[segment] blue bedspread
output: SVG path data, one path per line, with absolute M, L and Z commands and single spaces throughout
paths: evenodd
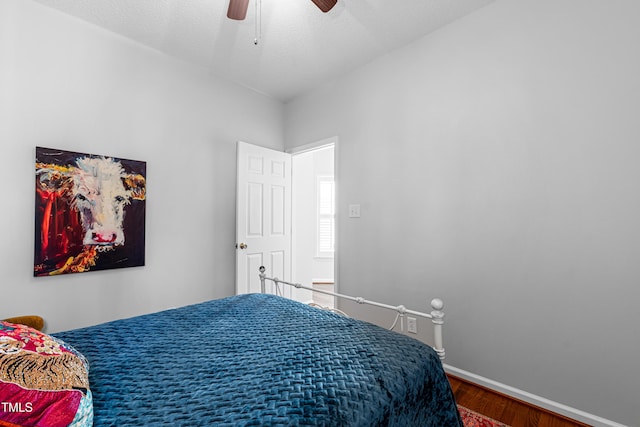
M 437 356 L 431 348 L 413 339 L 358 320 L 346 318 L 273 295 L 250 294 L 236 296 L 76 330 L 55 334 L 85 355 L 90 363 L 90 384 L 93 395 L 95 427 L 172 426 L 402 426 L 462 426 L 448 381 Z

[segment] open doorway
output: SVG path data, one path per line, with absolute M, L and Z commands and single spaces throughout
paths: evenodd
M 336 137 L 313 144 L 310 144 L 291 152 L 292 156 L 292 277 L 296 282 L 319 289 L 335 292 L 335 269 L 336 213 L 335 153 Z M 333 297 L 319 293 L 301 289 L 293 289 L 292 298 L 305 303 L 313 303 L 333 309 L 335 303 Z

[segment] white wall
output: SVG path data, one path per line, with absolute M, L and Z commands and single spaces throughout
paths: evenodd
M 205 70 L 193 67 L 101 29 L 28 0 L 4 0 L 0 4 L 0 140 L 3 163 L 0 178 L 4 184 L 0 222 L 4 226 L 0 244 L 0 293 L 3 301 L 0 317 L 37 313 L 45 318 L 49 331 L 57 331 L 234 294 L 235 271 L 235 144 L 238 139 L 282 150 L 282 103 L 208 75 Z M 146 267 L 134 268 L 33 279 L 34 205 L 34 149 L 35 145 L 147 161 Z
M 619 423 L 637 425 L 637 401 L 640 391 L 638 324 L 640 292 L 640 166 L 640 103 L 640 2 L 633 0 L 501 0 L 288 104 L 285 111 L 285 144 L 288 148 L 338 134 L 339 186 L 338 284 L 342 292 L 427 310 L 427 300 L 440 295 L 448 306 L 445 342 L 448 364 Z M 361 219 L 347 219 L 346 210 L 349 203 L 361 203 Z

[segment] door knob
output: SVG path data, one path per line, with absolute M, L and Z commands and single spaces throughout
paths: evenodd
M 249 246 L 248 245 L 244 243 L 240 243 L 239 246 L 237 243 L 236 247 L 240 249 L 245 249 Z

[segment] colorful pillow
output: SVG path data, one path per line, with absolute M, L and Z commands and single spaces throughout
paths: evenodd
M 58 339 L 27 326 L 0 321 L 0 426 L 15 427 L 91 427 L 93 422 L 93 408 L 88 376 L 88 364 L 84 356 L 70 346 Z

